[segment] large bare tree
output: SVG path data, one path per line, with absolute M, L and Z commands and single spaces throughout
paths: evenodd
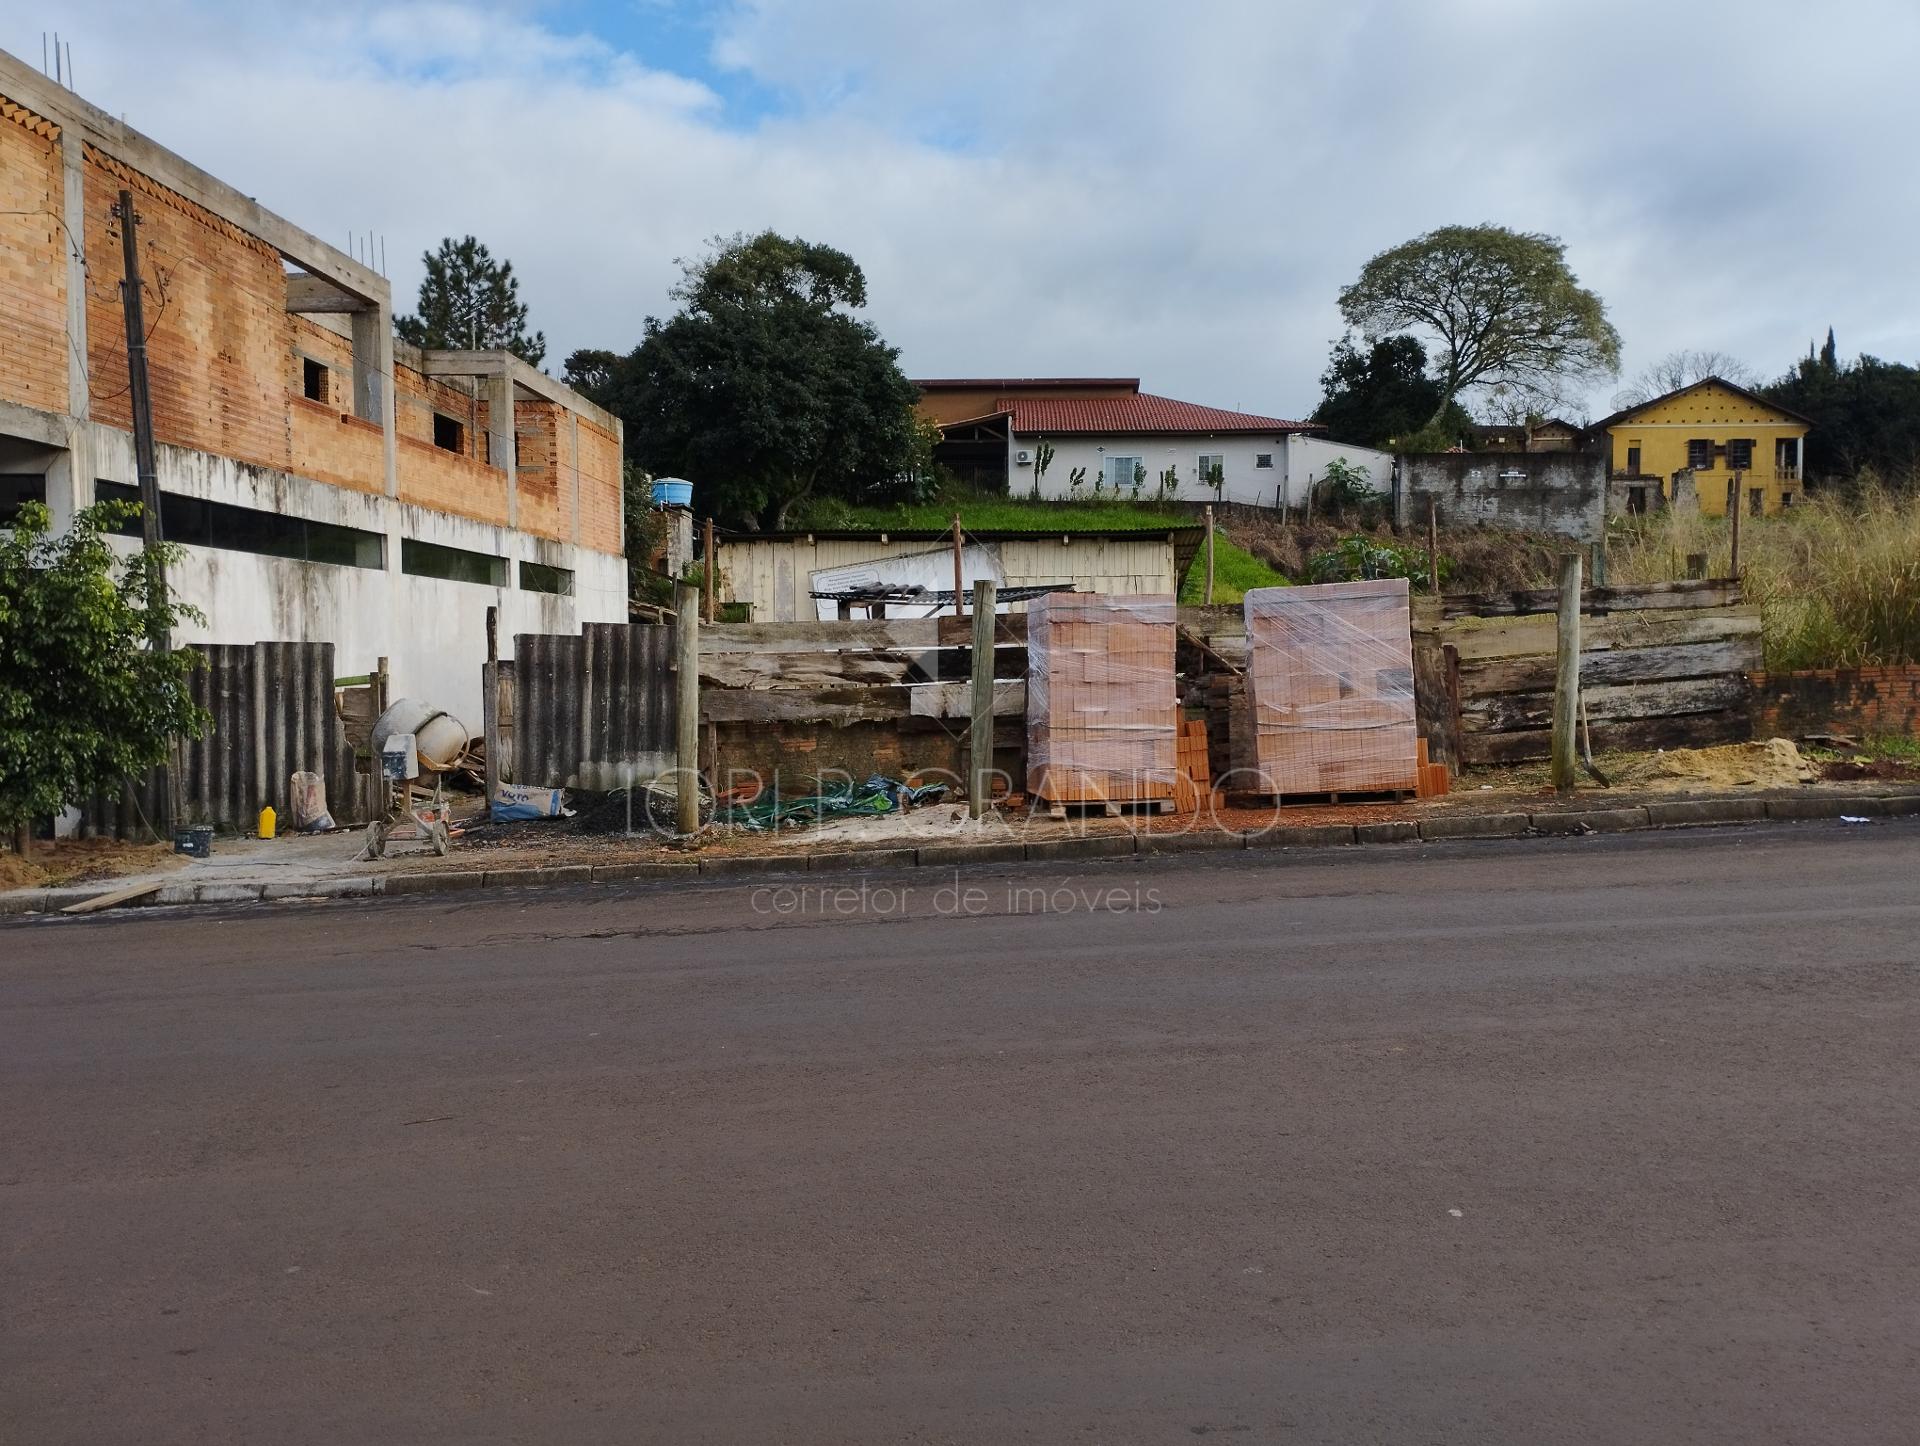
M 1709 349 L 1673 351 L 1640 371 L 1630 384 L 1614 395 L 1613 406 L 1617 411 L 1639 406 L 1658 397 L 1712 377 L 1749 389 L 1759 386 L 1759 378 L 1744 362 L 1728 353 Z

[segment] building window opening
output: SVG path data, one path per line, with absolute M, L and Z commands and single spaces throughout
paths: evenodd
M 205 500 L 171 492 L 161 492 L 160 531 L 166 541 L 306 562 L 377 569 L 385 567 L 385 537 L 381 533 L 279 513 Z M 139 504 L 138 487 L 102 480 L 95 483 L 96 500 Z M 136 512 L 114 528 L 121 536 L 142 537 L 142 519 Z
M 1687 442 L 1687 466 L 1691 471 L 1712 471 L 1714 455 L 1714 443 L 1709 439 L 1694 439 Z
M 452 452 L 464 454 L 464 424 L 456 419 L 436 412 L 433 419 L 433 443 L 435 447 Z
M 24 505 L 29 502 L 46 502 L 45 476 L 37 474 L 0 474 L 0 526 L 12 526 L 17 520 Z
M 574 591 L 574 574 L 571 570 L 522 560 L 518 565 L 519 573 L 520 589 L 570 597 Z
M 401 572 L 412 575 L 500 588 L 508 586 L 508 564 L 506 558 L 412 539 L 402 539 Z
M 1758 517 L 1763 515 L 1763 505 L 1764 493 L 1762 488 L 1753 488 L 1748 490 L 1748 515 Z
M 1269 453 L 1256 454 L 1255 461 L 1255 467 L 1259 469 L 1271 469 L 1273 465 L 1273 454 Z
M 1783 491 L 1781 495 L 1781 505 L 1783 509 L 1791 507 L 1794 494 L 1790 491 Z
M 311 358 L 303 358 L 303 393 L 305 397 L 316 402 L 325 403 L 329 401 L 328 367 L 323 363 Z
M 1726 458 L 1729 469 L 1742 471 L 1751 470 L 1754 445 L 1752 439 L 1732 439 L 1726 443 Z
M 1627 489 L 1627 512 L 1631 515 L 1643 515 L 1647 512 L 1648 490 L 1645 486 L 1632 486 Z

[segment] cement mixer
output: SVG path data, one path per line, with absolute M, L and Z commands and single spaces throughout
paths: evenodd
M 424 841 L 437 855 L 445 856 L 450 848 L 449 809 L 444 792 L 444 776 L 464 762 L 471 737 L 464 725 L 451 715 L 414 699 L 395 700 L 374 723 L 370 739 L 376 764 L 389 788 L 389 805 L 382 817 L 370 824 L 363 857 L 370 860 L 384 857 L 388 841 L 398 838 Z M 435 779 L 431 795 L 423 801 L 415 798 L 417 779 L 424 773 Z

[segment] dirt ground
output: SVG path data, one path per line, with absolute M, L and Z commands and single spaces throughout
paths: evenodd
M 164 844 L 136 844 L 104 839 L 37 841 L 30 856 L 24 859 L 11 852 L 0 854 L 0 890 L 30 887 L 46 887 L 162 871 L 179 867 L 186 861 Z

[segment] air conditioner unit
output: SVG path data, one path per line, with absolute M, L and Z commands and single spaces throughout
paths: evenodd
M 1027 450 L 1021 450 L 1016 453 L 1016 465 L 1029 465 L 1032 461 L 1032 453 Z

